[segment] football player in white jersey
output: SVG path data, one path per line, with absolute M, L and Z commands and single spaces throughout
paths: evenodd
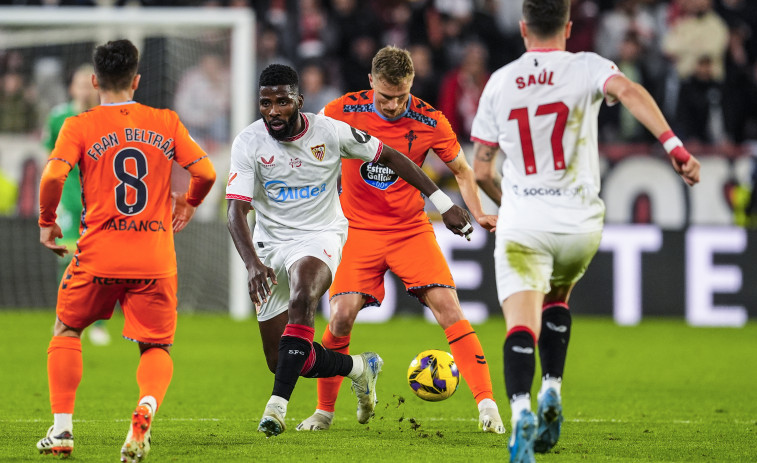
M 383 361 L 378 355 L 370 352 L 352 356 L 328 350 L 314 341 L 314 316 L 321 298 L 332 282 L 347 234 L 347 221 L 343 214 L 338 196 L 337 183 L 342 157 L 378 162 L 388 167 L 427 196 L 439 210 L 448 229 L 459 236 L 467 236 L 472 230 L 468 213 L 455 204 L 407 157 L 373 137 L 343 122 L 320 115 L 300 112 L 303 102 L 297 73 L 289 66 L 274 63 L 263 70 L 260 77 L 259 106 L 262 118 L 244 129 L 234 140 L 231 156 L 231 169 L 227 189 L 229 231 L 237 249 L 248 270 L 248 286 L 250 297 L 258 310 L 258 322 L 268 367 L 275 375 L 273 391 L 257 429 L 270 437 L 284 432 L 287 405 L 299 376 L 314 377 L 347 376 L 353 380 L 353 388 L 358 398 L 357 419 L 364 424 L 373 416 L 376 400 L 375 383 Z M 250 232 L 247 216 L 254 206 L 254 232 Z
M 600 183 L 597 132 L 597 117 L 603 98 L 610 104 L 620 102 L 653 134 L 659 139 L 670 156 L 673 167 L 689 186 L 699 182 L 699 163 L 674 135 L 656 103 L 644 88 L 625 77 L 614 63 L 593 53 L 571 53 L 564 50 L 573 25 L 569 20 L 570 0 L 524 0 L 520 29 L 527 51 L 518 59 L 495 72 L 485 87 L 472 128 L 472 140 L 475 145 L 474 171 L 480 186 L 500 207 L 496 232 L 495 265 L 498 295 L 507 324 L 504 352 L 505 385 L 511 402 L 513 432 L 509 444 L 512 462 L 533 462 L 533 452 L 546 452 L 557 443 L 563 418 L 560 391 L 571 325 L 568 301 L 571 290 L 583 274 L 598 248 L 603 225 L 604 205 L 599 197 Z M 532 413 L 530 392 L 535 370 L 535 350 L 538 345 L 542 369 L 542 384 L 538 397 L 537 414 Z M 500 148 L 505 154 L 501 182 L 493 161 Z

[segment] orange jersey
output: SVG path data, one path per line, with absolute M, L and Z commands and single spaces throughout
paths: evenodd
M 121 104 L 98 106 L 89 111 L 67 119 L 62 128 L 49 162 L 64 162 L 70 166 L 79 165 L 81 174 L 83 209 L 80 237 L 74 263 L 91 274 L 112 277 L 148 277 L 161 278 L 176 274 L 176 259 L 172 226 L 171 171 L 174 161 L 186 168 L 207 155 L 190 136 L 175 112 L 130 102 Z M 40 198 L 44 215 L 47 198 Z M 40 216 L 40 224 L 47 222 L 49 217 Z
M 387 145 L 403 153 L 420 167 L 425 160 L 429 149 L 433 150 L 445 163 L 454 160 L 461 148 L 447 118 L 422 100 L 410 95 L 407 109 L 399 118 L 389 121 L 379 114 L 373 104 L 373 89 L 347 94 L 327 104 L 324 110 L 324 115 L 343 121 L 380 139 Z M 401 179 L 389 168 L 379 164 L 350 159 L 342 159 L 342 192 L 340 199 L 343 210 L 351 228 L 378 230 L 395 230 L 430 223 L 424 211 L 425 203 L 419 191 Z

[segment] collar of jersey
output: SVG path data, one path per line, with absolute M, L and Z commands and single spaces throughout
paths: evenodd
M 137 103 L 133 100 L 130 100 L 130 101 L 114 103 L 101 104 L 101 106 L 117 106 Z
M 391 119 L 386 117 L 377 110 L 375 103 L 375 90 L 373 96 L 374 99 L 372 103 L 373 111 L 381 118 L 389 122 L 393 122 L 407 115 L 409 111 L 411 105 L 412 95 L 409 96 L 407 104 L 405 111 L 396 117 Z
M 304 129 L 298 134 L 292 137 L 283 139 L 280 141 L 288 142 L 295 141 L 304 136 L 304 135 L 307 131 L 309 128 L 309 121 L 307 117 L 304 113 L 300 113 L 300 114 L 304 121 Z

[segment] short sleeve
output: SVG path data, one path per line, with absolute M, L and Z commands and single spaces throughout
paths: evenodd
M 495 114 L 493 110 L 493 104 L 495 96 L 496 83 L 497 79 L 491 77 L 485 86 L 480 99 L 476 114 L 473 121 L 471 131 L 471 141 L 481 143 L 488 146 L 497 146 L 498 142 L 499 132 Z
M 251 202 L 253 198 L 253 194 L 255 178 L 254 166 L 250 162 L 247 152 L 247 138 L 243 132 L 236 137 L 232 145 L 229 177 L 226 188 L 226 199 L 233 199 Z
M 436 129 L 434 136 L 434 141 L 431 147 L 440 159 L 446 163 L 453 161 L 460 152 L 461 148 L 456 135 L 451 126 L 447 118 L 439 111 Z
M 344 122 L 333 119 L 332 120 L 336 128 L 340 146 L 341 156 L 345 158 L 359 159 L 370 162 L 375 162 L 378 158 L 383 148 L 383 143 L 378 139 L 361 130 L 355 128 Z
M 589 70 L 589 74 L 593 91 L 605 98 L 608 105 L 612 106 L 619 101 L 610 97 L 606 93 L 606 83 L 614 76 L 619 75 L 623 75 L 616 64 L 612 61 L 594 53 L 586 53 L 587 63 Z

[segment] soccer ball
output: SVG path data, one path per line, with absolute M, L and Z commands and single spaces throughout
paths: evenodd
M 451 397 L 458 387 L 460 380 L 459 371 L 451 354 L 440 350 L 431 349 L 419 353 L 412 361 L 408 369 L 407 377 L 409 386 L 418 397 L 427 401 L 440 401 Z

